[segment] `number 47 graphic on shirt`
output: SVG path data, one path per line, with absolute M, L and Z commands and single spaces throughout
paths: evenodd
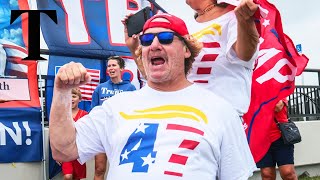
M 137 128 L 130 136 L 126 144 L 122 150 L 120 157 L 120 161 L 119 165 L 130 163 L 133 163 L 133 167 L 132 172 L 143 172 L 147 173 L 150 165 L 156 162 L 156 156 L 157 152 L 154 149 L 154 144 L 156 140 L 157 133 L 159 124 L 141 123 Z M 182 125 L 174 124 L 167 124 L 166 130 L 182 131 L 197 134 L 203 136 L 204 132 L 198 129 L 191 127 Z M 188 158 L 188 156 L 172 153 L 170 159 L 169 157 L 168 163 L 180 164 L 181 165 L 186 165 Z M 193 150 L 198 146 L 200 142 L 192 140 L 183 139 L 183 140 L 179 146 L 179 148 Z M 169 175 L 182 177 L 184 175 L 180 172 L 164 171 L 164 174 Z
M 120 160 L 120 165 L 122 164 L 133 163 L 133 167 L 132 172 L 148 172 L 148 168 L 150 164 L 155 162 L 156 154 L 157 153 L 154 149 L 154 144 L 155 142 L 158 129 L 158 124 L 150 124 L 146 123 L 144 124 L 140 124 L 137 128 L 130 136 L 128 140 L 121 153 Z

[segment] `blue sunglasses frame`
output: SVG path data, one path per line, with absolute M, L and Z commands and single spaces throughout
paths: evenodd
M 179 39 L 184 41 L 184 38 L 182 37 L 178 34 L 174 32 L 168 31 L 164 31 L 166 32 L 152 33 L 146 33 L 144 34 L 139 37 L 140 41 L 140 44 L 143 46 L 150 46 L 152 43 L 155 37 L 157 37 L 160 44 L 164 45 L 171 44 L 173 42 L 174 36 L 177 36 Z

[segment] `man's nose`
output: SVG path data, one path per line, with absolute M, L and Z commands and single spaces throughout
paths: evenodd
M 161 46 L 161 42 L 160 44 L 158 37 L 154 37 L 153 41 L 150 46 L 150 49 L 153 50 L 159 50 Z

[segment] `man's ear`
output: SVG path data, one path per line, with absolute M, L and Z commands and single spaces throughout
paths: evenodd
M 191 53 L 188 47 L 186 46 L 184 46 L 185 51 L 184 49 L 185 53 L 185 58 L 189 58 L 191 55 Z

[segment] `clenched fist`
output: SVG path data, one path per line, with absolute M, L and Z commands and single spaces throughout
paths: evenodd
M 63 65 L 59 70 L 55 78 L 55 88 L 62 90 L 71 90 L 71 89 L 87 83 L 91 81 L 91 78 L 86 69 L 81 63 L 70 62 L 70 63 Z
M 238 21 L 242 21 L 244 20 L 246 21 L 252 19 L 253 16 L 258 9 L 258 5 L 253 2 L 253 0 L 242 0 L 240 4 L 235 8 L 235 13 L 238 20 Z

